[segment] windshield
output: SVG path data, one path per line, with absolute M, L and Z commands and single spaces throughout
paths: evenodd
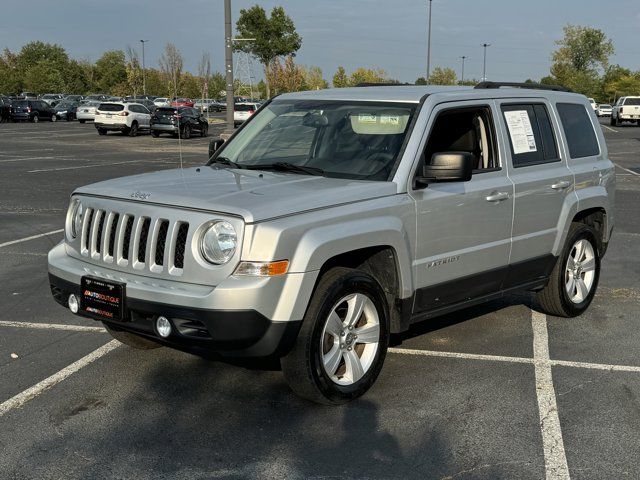
M 404 140 L 417 104 L 407 104 L 362 102 L 284 100 L 273 102 L 261 111 L 220 150 L 220 156 L 242 167 L 257 168 L 280 162 L 319 169 L 327 176 L 345 178 L 385 181 L 389 179 Z

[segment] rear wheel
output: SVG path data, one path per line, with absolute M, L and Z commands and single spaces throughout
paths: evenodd
M 157 138 L 159 137 L 160 133 L 157 131 L 152 131 L 151 133 L 152 137 Z
M 382 367 L 389 342 L 388 310 L 384 293 L 376 280 L 364 272 L 345 268 L 334 268 L 323 275 L 314 293 L 294 347 L 280 362 L 286 380 L 294 392 L 304 398 L 322 404 L 341 404 L 355 399 L 364 394 L 374 383 Z
M 130 128 L 129 130 L 128 128 L 128 135 L 131 137 L 136 137 L 138 134 L 138 124 L 137 122 L 133 122 Z
M 580 223 L 572 223 L 561 256 L 558 260 L 547 285 L 544 289 L 537 293 L 536 300 L 544 312 L 558 317 L 572 317 L 580 315 L 587 309 L 595 294 L 598 283 L 600 271 L 600 259 L 596 234 L 591 226 Z
M 83 119 L 78 120 L 79 122 L 79 123 L 83 124 L 87 121 Z
M 201 137 L 207 137 L 208 133 L 208 124 L 204 124 L 201 128 Z
M 185 139 L 190 139 L 191 135 L 191 126 L 187 124 L 183 127 L 183 131 L 182 138 Z
M 103 323 L 104 327 L 113 338 L 126 345 L 135 349 L 142 350 L 149 350 L 162 347 L 162 345 L 152 341 L 127 332 L 116 330 L 112 328 L 107 324 Z
M 39 115 L 37 114 L 35 114 L 32 119 L 33 124 L 34 123 L 38 123 L 39 121 Z
M 105 135 L 107 134 L 107 130 L 103 128 L 98 128 L 97 130 L 99 135 Z
M 57 119 L 57 115 L 52 115 L 50 119 L 51 122 L 57 122 L 58 118 Z

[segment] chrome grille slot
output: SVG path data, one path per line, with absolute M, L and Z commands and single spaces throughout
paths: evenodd
M 164 256 L 166 243 L 169 224 L 169 220 L 160 220 L 157 232 L 157 236 L 155 246 L 155 264 L 159 266 L 164 266 Z
M 125 261 L 129 260 L 130 255 L 129 255 L 131 243 L 131 238 L 133 229 L 134 219 L 132 215 L 126 215 L 126 223 L 124 233 L 122 240 L 122 257 Z
M 139 225 L 137 246 L 137 261 L 142 264 L 146 263 L 145 262 L 147 250 L 147 243 L 149 235 L 150 219 L 149 217 L 143 217 L 139 220 L 140 224 Z
M 107 255 L 112 258 L 114 257 L 115 244 L 118 222 L 120 217 L 119 213 L 113 213 L 111 216 L 111 221 L 108 226 L 108 230 L 106 238 L 108 238 Z
M 184 259 L 186 244 L 187 236 L 189 228 L 189 224 L 185 222 L 178 222 L 179 224 L 177 231 L 174 251 L 173 252 L 173 264 L 176 268 L 180 269 L 184 268 Z
M 106 217 L 105 212 L 99 211 L 100 216 L 98 221 L 96 239 L 95 250 L 98 255 L 103 251 L 102 248 L 103 235 L 104 231 L 105 217 Z
M 101 234 L 101 225 L 103 218 L 104 214 L 104 210 L 96 210 L 91 217 L 93 217 L 90 225 L 89 248 L 89 254 L 91 258 L 100 259 L 100 254 L 98 244 L 98 235 Z
M 93 218 L 94 210 L 91 208 L 87 208 L 84 214 L 82 232 L 82 238 L 81 251 L 82 255 L 88 256 L 89 251 L 89 243 L 91 232 L 91 226 Z

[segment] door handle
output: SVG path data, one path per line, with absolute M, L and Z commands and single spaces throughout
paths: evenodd
M 505 200 L 509 198 L 509 194 L 505 192 L 498 192 L 485 197 L 486 201 L 491 202 L 497 202 Z
M 551 185 L 551 188 L 555 190 L 563 190 L 571 186 L 571 183 L 568 181 L 560 181 L 556 183 Z

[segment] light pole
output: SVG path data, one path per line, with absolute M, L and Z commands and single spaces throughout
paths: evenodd
M 429 2 L 428 17 L 428 33 L 427 56 L 427 79 L 426 77 L 427 84 L 429 84 L 430 70 L 430 64 L 431 42 L 431 35 L 432 13 L 432 0 L 428 0 Z
M 224 0 L 225 32 L 225 57 L 226 79 L 226 102 L 227 106 L 226 113 L 227 128 L 226 133 L 229 134 L 233 133 L 234 129 L 234 117 L 233 64 L 233 46 L 232 29 L 231 6 L 231 0 Z
M 460 82 L 461 84 L 464 83 L 464 68 L 466 56 L 462 56 L 460 57 L 462 60 L 461 76 L 461 80 Z
M 487 47 L 491 46 L 491 44 L 489 43 L 484 43 L 483 45 L 484 49 L 483 64 L 483 81 L 486 81 L 486 57 Z
M 143 84 L 143 94 L 146 95 L 146 84 L 145 63 L 145 44 L 150 40 L 139 40 L 142 45 L 142 64 Z

